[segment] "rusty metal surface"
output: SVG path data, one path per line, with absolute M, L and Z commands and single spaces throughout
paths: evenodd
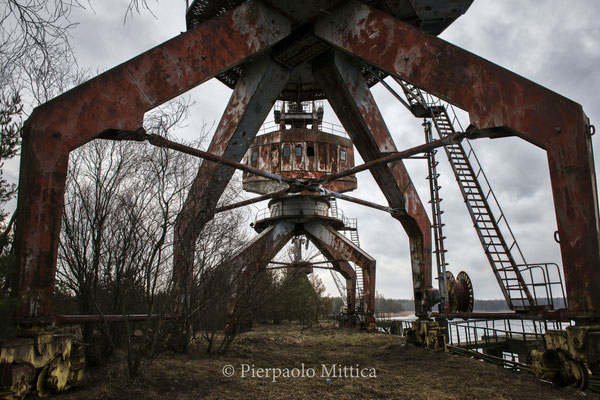
M 282 220 L 281 222 L 267 228 L 242 248 L 231 258 L 226 262 L 239 267 L 244 270 L 248 269 L 257 270 L 264 268 L 283 247 L 294 235 L 295 229 L 295 225 Z
M 371 208 L 386 212 L 393 213 L 398 210 L 392 208 L 375 203 L 361 199 L 351 196 L 335 192 L 325 189 L 320 189 L 320 193 L 324 194 L 325 196 L 332 197 L 362 205 Z
M 496 136 L 517 135 L 547 151 L 561 250 L 569 307 L 570 311 L 591 312 L 600 311 L 600 242 L 596 182 L 589 130 L 589 122 L 580 105 L 541 86 L 458 47 L 423 32 L 386 14 L 353 0 L 332 16 L 324 18 L 315 25 L 315 34 L 335 46 L 366 60 L 370 63 L 468 111 L 473 128 L 482 135 Z
M 330 226 L 317 222 L 308 222 L 303 225 L 304 232 L 315 245 L 319 249 L 325 248 L 327 253 L 326 257 L 329 257 L 351 261 L 358 265 L 362 269 L 363 275 L 363 290 L 365 302 L 365 314 L 373 316 L 375 303 L 375 282 L 376 262 L 374 258 L 358 247 L 343 235 Z
M 346 280 L 346 284 L 347 314 L 354 314 L 356 306 L 357 286 L 357 279 L 355 270 L 352 267 L 347 261 L 333 262 L 334 269 L 340 273 Z M 328 254 L 331 254 L 328 249 L 322 246 L 325 250 L 323 254 L 327 257 Z
M 64 358 L 68 358 L 73 342 L 73 336 L 64 334 L 53 334 L 46 332 L 32 331 L 30 332 L 20 332 L 20 337 L 5 341 L 0 342 L 0 363 L 24 362 L 32 364 L 36 369 L 45 366 L 54 358 L 59 354 Z
M 69 151 L 106 131 L 135 131 L 141 127 L 145 112 L 194 87 L 250 56 L 271 46 L 290 33 L 290 24 L 285 18 L 253 1 L 244 4 L 226 14 L 208 21 L 195 29 L 174 38 L 120 65 L 36 108 L 25 124 L 21 155 L 21 164 L 19 184 L 16 249 L 19 266 L 18 294 L 28 300 L 18 311 L 18 317 L 41 317 L 50 315 L 65 182 Z
M 349 263 L 348 261 L 336 259 L 329 247 L 326 243 L 319 241 L 314 241 L 313 243 L 323 256 L 330 261 L 333 266 L 333 269 L 340 273 L 346 280 L 346 293 L 348 314 L 353 314 L 356 306 L 357 281 L 356 272 L 354 269 Z
M 323 196 L 312 194 L 300 194 L 298 195 L 292 195 L 274 199 L 269 202 L 268 209 L 259 212 L 256 217 L 253 227 L 257 232 L 262 232 L 266 227 L 274 225 L 284 220 L 291 223 L 300 224 L 315 220 L 331 226 L 336 229 L 342 229 L 344 226 L 344 221 L 336 216 L 330 214 L 330 204 L 327 198 Z
M 235 276 L 231 276 L 235 281 L 236 288 L 229 300 L 228 304 L 229 314 L 233 313 L 236 307 L 236 302 L 241 301 L 252 292 L 252 284 L 262 271 L 266 270 L 269 263 L 274 257 L 296 233 L 296 228 L 295 224 L 284 221 L 280 222 L 266 228 L 257 236 L 247 243 L 229 259 L 222 262 L 220 266 L 227 265 L 232 266 L 236 269 Z
M 260 58 L 252 61 L 238 82 L 230 98 L 229 102 L 212 139 L 208 152 L 236 163 L 259 173 L 258 169 L 239 163 L 271 109 L 283 87 L 289 78 L 290 70 L 272 61 L 268 54 Z M 202 162 L 174 226 L 173 271 L 174 286 L 177 298 L 187 298 L 187 285 L 190 281 L 188 277 L 192 267 L 196 240 L 207 222 L 213 218 L 216 205 L 234 173 L 234 169 L 224 166 L 223 162 L 219 164 Z M 281 181 L 285 179 L 261 170 L 260 175 L 272 177 Z
M 294 224 L 282 221 L 277 224 L 269 227 L 264 230 L 257 236 L 240 249 L 234 256 L 222 263 L 233 266 L 240 272 L 235 278 L 237 280 L 235 293 L 229 300 L 229 309 L 231 313 L 234 310 L 236 301 L 253 290 L 250 286 L 255 278 L 261 271 L 266 270 L 266 266 L 294 235 L 296 228 Z
M 58 326 L 62 325 L 91 323 L 112 322 L 121 322 L 125 321 L 134 322 L 139 322 L 151 319 L 171 319 L 173 315 L 167 314 L 130 314 L 118 315 L 120 314 L 113 315 L 109 314 L 105 315 L 75 315 L 55 314 L 53 317 L 53 325 Z
M 382 153 L 397 152 L 396 147 L 358 66 L 341 54 L 333 53 L 313 62 L 313 74 L 327 95 L 332 106 L 365 162 L 369 162 L 381 158 Z M 417 315 L 424 315 L 431 310 L 431 296 L 427 293 L 432 292 L 431 236 L 430 221 L 402 161 L 398 161 L 389 165 L 376 166 L 370 169 L 372 174 L 391 207 L 400 211 L 394 215 L 402 224 L 409 237 L 416 311 Z
M 346 260 L 338 263 L 336 270 L 345 278 L 346 282 L 346 300 L 347 314 L 351 315 L 355 313 L 356 306 L 357 286 L 357 282 L 356 273 L 350 264 Z
M 291 179 L 320 179 L 328 173 L 343 171 L 354 167 L 354 149 L 351 141 L 347 138 L 314 129 L 302 128 L 293 128 L 266 133 L 256 137 L 244 158 L 245 162 L 250 166 L 278 174 Z M 271 179 L 265 179 L 255 174 L 243 173 L 243 190 L 262 194 L 271 192 L 283 187 Z M 332 179 L 324 187 L 339 192 L 351 191 L 357 188 L 356 177 L 352 174 L 348 174 L 337 180 Z M 297 158 L 295 151 L 298 145 L 301 149 L 301 156 Z M 284 156 L 283 151 L 286 146 L 289 152 L 289 156 Z M 342 160 L 340 154 L 343 149 L 345 153 L 345 160 Z M 312 156 L 308 155 L 308 146 L 312 147 Z
M 450 1 L 428 0 L 364 0 L 363 2 L 386 12 L 395 17 L 413 25 L 431 34 L 439 34 L 455 20 L 467 11 L 473 0 L 456 0 Z M 313 0 L 300 2 L 291 0 L 263 0 L 291 19 L 296 24 L 313 21 L 335 10 L 341 4 L 345 3 L 341 0 Z M 188 30 L 205 21 L 222 14 L 228 10 L 240 4 L 246 0 L 193 0 L 186 12 L 186 21 Z
M 72 335 L 62 334 L 55 334 L 46 331 L 32 330 L 20 330 L 17 338 L 0 342 L 0 384 L 1 396 L 12 392 L 12 396 L 2 398 L 19 398 L 24 398 L 33 386 L 37 391 L 37 396 L 43 397 L 66 390 L 80 383 L 83 377 L 83 370 L 85 366 L 85 355 L 82 344 L 76 341 Z
M 248 205 L 249 205 L 269 199 L 280 197 L 285 195 L 289 192 L 287 188 L 279 191 L 267 194 L 243 201 L 238 202 L 215 208 L 215 213 L 223 212 Z
M 293 0 L 264 0 L 262 1 L 290 19 L 293 24 L 294 31 L 278 48 L 274 55 L 276 61 L 291 67 L 298 66 L 318 56 L 329 49 L 330 45 L 314 36 L 311 23 L 325 16 L 336 12 L 336 8 L 345 3 L 341 0 L 313 0 L 300 2 Z M 364 0 L 363 2 L 410 24 L 430 34 L 438 35 L 469 8 L 473 0 L 454 0 L 450 1 L 428 0 Z M 191 29 L 202 22 L 221 14 L 243 2 L 243 0 L 194 0 L 186 12 L 186 28 Z M 293 101 L 322 99 L 326 97 L 316 82 L 304 76 L 295 76 L 285 87 L 279 99 Z M 216 77 L 230 88 L 234 87 L 245 67 L 244 65 L 237 65 Z M 363 71 L 368 84 L 373 87 L 378 81 L 377 77 L 371 76 L 367 71 Z M 388 75 L 377 69 L 377 76 L 383 78 Z

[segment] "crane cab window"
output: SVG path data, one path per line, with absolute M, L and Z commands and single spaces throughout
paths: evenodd
M 342 161 L 346 161 L 346 149 L 342 149 L 344 148 L 340 149 L 340 160 Z
M 291 157 L 290 156 L 290 147 L 286 145 L 286 146 L 283 147 L 282 152 L 282 157 L 287 158 Z
M 295 146 L 295 156 L 297 157 L 301 157 L 302 155 L 303 150 L 301 145 L 299 144 Z
M 314 145 L 310 145 L 310 143 L 307 147 L 307 156 L 310 157 L 314 157 L 315 153 L 314 149 Z

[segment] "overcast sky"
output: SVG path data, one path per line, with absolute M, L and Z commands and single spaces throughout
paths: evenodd
M 442 34 L 442 38 L 543 85 L 580 103 L 592 121 L 600 126 L 600 79 L 596 71 L 600 62 L 600 5 L 597 0 L 538 0 L 534 1 L 510 0 L 476 0 L 469 10 Z M 545 152 L 517 139 L 482 139 L 473 144 L 525 255 L 529 262 L 555 262 L 561 266 L 559 248 L 552 238 L 556 227 Z M 128 18 L 124 25 L 124 13 L 128 0 L 104 0 L 92 2 L 93 8 L 76 12 L 71 18 L 80 24 L 72 33 L 75 53 L 82 68 L 103 71 L 163 42 L 185 30 L 185 2 L 176 0 L 148 1 L 155 16 L 147 12 Z M 412 296 L 407 237 L 398 222 L 382 212 L 339 202 L 348 217 L 358 217 L 361 246 L 377 260 L 377 290 L 387 297 L 408 298 Z M 490 269 L 446 160 L 441 159 L 441 177 L 447 256 L 450 270 L 456 275 L 460 270 L 466 270 L 474 281 L 476 298 L 500 298 L 501 294 Z M 216 125 L 225 107 L 231 91 L 218 81 L 212 80 L 186 94 L 195 102 L 187 127 L 177 134 L 189 140 L 199 136 L 203 124 Z M 372 91 L 400 150 L 422 143 L 424 139 L 420 120 L 415 119 L 379 84 Z M 426 163 L 422 160 L 409 160 L 406 164 L 424 203 L 428 201 L 429 193 L 426 178 Z M 367 171 L 358 175 L 359 188 L 353 195 L 384 204 L 384 198 Z M 337 294 L 327 270 L 320 273 L 329 291 Z M 332 112 L 327 112 L 324 120 L 338 122 Z M 595 136 L 594 145 L 599 145 Z

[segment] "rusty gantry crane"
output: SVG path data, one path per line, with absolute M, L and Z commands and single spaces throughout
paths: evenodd
M 237 265 L 249 264 L 255 270 L 263 269 L 270 255 L 276 254 L 289 239 L 294 235 L 294 262 L 279 266 L 298 267 L 309 273 L 314 268 L 327 268 L 320 261 L 301 260 L 301 244 L 312 242 L 336 272 L 340 273 L 346 282 L 345 288 L 340 289 L 346 301 L 347 325 L 353 325 L 357 316 L 362 324 L 374 326 L 375 272 L 375 260 L 359 246 L 356 219 L 347 219 L 337 205 L 336 196 L 351 198 L 340 194 L 357 188 L 356 177 L 352 174 L 322 184 L 317 192 L 311 187 L 292 195 L 286 184 L 246 172 L 243 176 L 243 190 L 273 197 L 268 204 L 268 209 L 258 214 L 253 226 L 260 235 L 241 250 L 232 261 Z M 354 154 L 352 141 L 343 135 L 343 130 L 333 125 L 326 132 L 323 126 L 323 102 L 281 102 L 274 107 L 275 126 L 256 138 L 251 144 L 244 160 L 245 164 L 292 179 L 317 180 L 354 168 Z M 274 238 L 271 232 L 277 230 L 281 233 Z M 230 210 L 236 204 L 225 207 Z M 348 232 L 347 237 L 339 232 Z
M 464 179 L 461 190 L 479 222 L 479 235 L 493 270 L 514 311 L 505 317 L 576 322 L 564 330 L 546 331 L 544 351 L 532 352 L 539 376 L 582 386 L 589 372 L 600 375 L 600 236 L 596 182 L 590 138 L 593 128 L 579 104 L 436 37 L 471 5 L 471 0 L 386 0 L 230 1 L 193 0 L 187 12 L 188 31 L 104 73 L 36 108 L 24 125 L 16 229 L 16 248 L 18 263 L 17 294 L 24 300 L 16 312 L 19 323 L 18 339 L 2 344 L 0 363 L 3 391 L 22 397 L 36 377 L 38 390 L 61 391 L 81 379 L 81 349 L 71 338 L 52 333 L 52 300 L 63 199 L 70 151 L 94 139 L 142 140 L 205 158 L 176 224 L 173 277 L 179 296 L 184 300 L 196 236 L 214 214 L 217 203 L 235 168 L 285 184 L 289 193 L 317 193 L 327 198 L 344 196 L 321 186 L 369 169 L 388 201 L 388 206 L 378 206 L 402 224 L 409 238 L 416 315 L 415 334 L 423 342 L 444 329 L 430 319 L 433 306 L 446 296 L 446 289 L 432 286 L 432 254 L 443 254 L 443 249 L 432 250 L 431 223 L 401 160 L 443 146 L 452 159 L 456 175 L 470 174 L 467 153 L 461 154 L 460 140 L 467 138 L 516 136 L 546 150 L 559 236 L 568 307 L 555 310 L 552 304 L 538 303 L 531 292 L 535 282 L 525 282 L 516 261 L 510 259 L 510 241 L 493 238 L 495 221 L 476 199 L 477 184 Z M 327 99 L 366 165 L 306 178 L 287 177 L 240 162 L 276 101 L 300 102 Z M 142 124 L 145 112 L 214 77 L 234 89 L 207 153 L 144 132 Z M 434 124 L 441 138 L 433 141 L 430 130 L 426 144 L 399 153 L 369 89 L 388 75 L 402 83 L 406 103 L 415 115 Z M 464 131 L 447 126 L 439 103 L 426 101 L 429 95 L 468 112 L 471 125 Z M 284 223 L 267 226 L 260 235 L 266 249 L 293 229 Z M 455 313 L 451 308 L 441 308 L 438 317 L 482 317 L 473 312 Z M 285 203 L 281 191 L 259 197 Z

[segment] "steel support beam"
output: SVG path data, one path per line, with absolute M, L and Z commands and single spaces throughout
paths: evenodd
M 282 221 L 265 229 L 251 241 L 242 248 L 231 258 L 224 262 L 239 269 L 239 275 L 235 293 L 230 299 L 229 308 L 232 314 L 237 302 L 248 297 L 252 281 L 258 272 L 265 270 L 267 265 L 273 258 L 295 234 L 295 225 L 288 222 Z
M 338 261 L 334 256 L 334 251 L 329 247 L 327 243 L 320 241 L 314 241 L 313 243 L 318 250 L 330 261 L 335 271 L 339 272 L 346 281 L 347 303 L 348 314 L 354 314 L 356 303 L 357 281 L 355 269 L 346 261 Z
M 210 144 L 208 152 L 227 159 L 239 162 L 243 157 L 289 78 L 290 70 L 271 60 L 268 53 L 247 65 L 235 88 Z M 202 162 L 181 211 L 176 220 L 174 229 L 173 282 L 176 297 L 182 300 L 188 297 L 187 287 L 189 283 L 195 250 L 195 243 L 206 223 L 214 217 L 217 202 L 226 188 L 235 170 L 225 165 L 209 162 Z
M 326 55 L 313 63 L 313 74 L 363 159 L 367 163 L 381 157 L 382 153 L 397 152 L 396 147 L 358 65 L 354 63 L 344 55 L 336 52 Z M 401 211 L 392 215 L 401 222 L 409 237 L 416 315 L 425 316 L 432 308 L 435 291 L 432 286 L 431 241 L 431 225 L 429 219 L 404 165 L 401 160 L 396 162 L 371 168 L 371 172 L 391 207 Z
M 327 253 L 326 257 L 331 257 L 334 259 L 342 259 L 354 262 L 362 269 L 363 275 L 363 290 L 365 301 L 365 314 L 372 317 L 374 313 L 375 297 L 375 273 L 376 261 L 363 250 L 358 247 L 347 238 L 331 227 L 325 224 L 318 222 L 308 222 L 303 225 L 305 233 L 318 249 L 324 249 Z
M 351 1 L 333 14 L 322 19 L 315 26 L 315 34 L 333 46 L 355 55 L 382 69 L 466 110 L 469 114 L 472 127 L 482 134 L 493 136 L 516 135 L 546 150 L 547 154 L 559 234 L 569 310 L 575 312 L 592 312 L 600 310 L 600 230 L 597 193 L 589 120 L 580 105 L 516 74 L 462 49 L 357 1 Z
M 226 263 L 238 266 L 244 270 L 263 269 L 294 235 L 295 225 L 286 221 L 282 221 L 265 229 L 257 236 L 243 247 L 232 257 Z
M 340 262 L 340 268 L 339 272 L 345 277 L 346 281 L 346 292 L 347 305 L 346 303 L 347 310 L 347 314 L 351 315 L 355 314 L 356 304 L 357 284 L 356 273 L 352 267 L 348 262 Z M 345 274 L 343 271 L 348 271 L 346 270 L 351 270 L 353 274 L 351 275 L 348 273 Z
M 187 91 L 250 57 L 270 47 L 290 33 L 290 21 L 253 0 L 223 15 L 212 19 L 120 65 L 36 108 L 25 124 L 22 143 L 16 230 L 16 251 L 19 268 L 16 292 L 25 300 L 17 313 L 20 318 L 47 318 L 51 316 L 53 289 L 69 151 L 101 135 L 117 139 L 125 132 L 141 130 L 145 112 Z

